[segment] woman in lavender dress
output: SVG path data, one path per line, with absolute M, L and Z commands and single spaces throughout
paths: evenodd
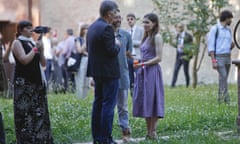
M 145 118 L 147 127 L 147 138 L 153 139 L 157 139 L 157 135 L 156 131 L 158 119 L 164 117 L 164 90 L 162 76 L 161 68 L 159 64 L 161 60 L 162 56 L 163 41 L 161 35 L 158 33 L 159 29 L 159 23 L 157 15 L 151 13 L 145 15 L 143 21 L 145 32 L 140 49 L 142 57 L 141 62 L 135 65 L 135 68 L 138 68 L 135 85 L 133 101 L 133 116 Z

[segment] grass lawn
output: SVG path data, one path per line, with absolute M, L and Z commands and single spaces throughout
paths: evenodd
M 156 141 L 141 141 L 142 144 L 160 143 L 169 144 L 240 144 L 240 135 L 237 134 L 236 123 L 236 118 L 238 113 L 237 108 L 237 85 L 230 85 L 229 90 L 231 101 L 230 105 L 221 104 L 219 105 L 217 101 L 217 85 L 205 85 L 199 86 L 195 89 L 191 88 L 187 88 L 180 86 L 173 89 L 166 86 L 165 89 L 165 118 L 159 121 L 159 125 L 157 131 L 160 136 L 169 136 L 169 139 L 160 139 Z M 91 113 L 91 109 L 93 98 L 93 91 L 91 90 L 88 97 L 85 99 L 79 99 L 73 94 L 59 94 L 57 95 L 52 93 L 48 94 L 48 99 L 51 123 L 55 144 L 70 144 L 76 142 L 84 142 L 91 141 L 90 123 Z M 0 98 L 0 110 L 3 114 L 5 131 L 6 134 L 7 144 L 15 143 L 14 127 L 13 122 L 13 109 L 12 100 Z M 130 122 L 132 130 L 132 137 L 145 137 L 146 131 L 145 120 L 138 118 L 134 118 L 131 111 L 132 107 L 131 97 L 129 97 Z M 117 122 L 117 115 L 115 115 L 113 133 L 115 139 L 121 139 L 121 132 Z M 227 131 L 227 135 L 223 133 Z

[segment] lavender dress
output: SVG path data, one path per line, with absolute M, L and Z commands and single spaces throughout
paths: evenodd
M 142 67 L 137 70 L 137 74 L 136 76 L 134 89 L 133 104 L 133 116 L 138 117 L 145 117 L 143 118 L 152 117 L 156 117 L 163 118 L 164 116 L 164 90 L 162 76 L 161 68 L 159 64 L 155 64 L 153 65 L 149 65 Z M 155 47 L 150 45 L 148 37 L 141 46 L 140 48 L 143 62 L 144 61 L 146 61 L 155 57 L 156 55 Z

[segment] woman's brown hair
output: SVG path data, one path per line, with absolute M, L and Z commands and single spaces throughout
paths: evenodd
M 79 35 L 80 37 L 84 37 L 85 33 L 84 32 L 85 29 L 88 29 L 88 24 L 83 24 L 80 29 L 80 34 Z
M 149 20 L 156 25 L 153 26 L 151 33 L 150 31 L 150 36 L 149 33 L 145 31 L 144 34 L 143 38 L 142 43 L 146 40 L 147 37 L 150 37 L 150 44 L 153 45 L 155 44 L 154 41 L 155 43 L 154 39 L 155 35 L 159 32 L 159 20 L 157 15 L 153 13 L 149 13 L 145 15 L 144 18 Z
M 26 20 L 23 20 L 19 22 L 17 26 L 16 38 L 21 35 L 21 33 L 25 27 L 31 26 L 32 28 L 32 23 L 30 21 Z

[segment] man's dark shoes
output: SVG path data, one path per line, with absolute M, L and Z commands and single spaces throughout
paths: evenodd
M 118 143 L 113 140 L 108 141 L 110 142 L 101 142 L 95 141 L 94 144 L 116 144 Z
M 124 130 L 123 129 L 122 135 L 122 139 L 124 143 L 130 142 L 130 138 L 131 134 L 130 130 L 128 128 Z
M 109 143 L 107 144 L 117 144 L 117 142 L 112 139 L 114 138 L 110 137 L 109 139 Z

